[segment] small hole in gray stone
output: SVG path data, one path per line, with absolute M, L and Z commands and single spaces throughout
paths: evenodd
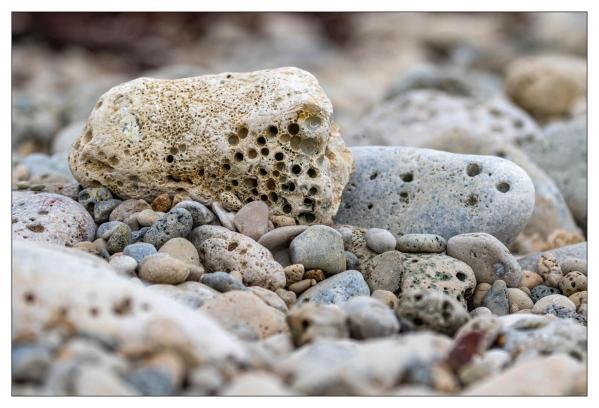
M 482 170 L 480 165 L 476 163 L 469 163 L 467 167 L 467 172 L 468 176 L 473 177 L 481 173 Z
M 509 183 L 505 182 L 501 182 L 496 185 L 497 190 L 503 193 L 505 193 L 509 191 L 510 190 L 510 186 Z

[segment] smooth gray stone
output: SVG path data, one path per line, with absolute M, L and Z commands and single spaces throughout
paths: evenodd
M 533 210 L 535 197 L 534 187 L 528 175 L 519 167 L 507 160 L 486 156 L 462 155 L 420 148 L 367 146 L 352 148 L 356 169 L 344 191 L 340 208 L 336 217 L 336 223 L 356 225 L 367 228 L 377 227 L 387 229 L 398 236 L 413 233 L 425 233 L 436 234 L 448 239 L 455 235 L 470 232 L 486 232 L 496 237 L 505 244 L 511 243 L 526 224 Z
M 321 269 L 327 273 L 334 274 L 344 271 L 346 266 L 346 261 L 343 240 L 341 234 L 334 229 L 330 227 L 322 225 L 312 225 L 292 240 L 289 249 L 289 253 L 292 263 L 304 265 L 306 270 L 313 269 Z
M 586 230 L 587 218 L 587 137 L 586 115 L 581 115 L 570 121 L 552 123 L 543 129 L 544 135 L 542 142 L 528 143 L 522 146 L 532 160 L 538 164 L 555 182 L 566 201 L 576 220 L 582 228 Z
M 567 262 L 572 262 L 572 258 L 576 258 L 582 260 L 587 260 L 587 242 L 583 242 L 576 244 L 567 246 L 547 251 L 531 254 L 517 259 L 523 270 L 529 270 L 535 272 L 537 271 L 537 266 L 540 256 L 544 254 L 550 254 L 556 257 L 558 263 Z
M 493 314 L 501 316 L 505 315 L 509 313 L 509 304 L 507 294 L 507 288 L 506 283 L 502 280 L 495 280 L 490 290 L 486 294 L 483 299 L 482 306 L 486 307 L 491 310 Z
M 355 296 L 370 296 L 369 288 L 360 272 L 353 270 L 349 270 L 332 276 L 322 281 L 305 291 L 297 300 L 298 305 L 303 303 L 310 302 L 325 304 L 338 304 L 346 301 Z

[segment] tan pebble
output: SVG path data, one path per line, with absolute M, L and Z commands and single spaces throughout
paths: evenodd
M 305 279 L 298 282 L 294 283 L 288 287 L 289 290 L 294 292 L 296 295 L 301 293 L 303 292 L 312 286 L 313 286 L 312 281 L 316 282 L 315 280 L 311 279 Z
M 587 304 L 587 291 L 580 291 L 573 294 L 568 297 L 574 304 L 576 307 L 577 312 L 582 304 Z
M 474 308 L 481 306 L 482 304 L 483 299 L 491 287 L 491 285 L 487 283 L 479 283 L 476 287 L 472 299 L 472 304 Z
M 190 269 L 189 265 L 164 253 L 157 253 L 157 254 L 146 256 L 139 265 L 139 277 L 148 282 L 154 283 L 177 284 L 185 281 L 190 273 Z
M 136 214 L 136 219 L 140 226 L 144 227 L 148 227 L 155 223 L 160 217 L 159 213 L 151 209 L 146 209 Z
M 199 256 L 197 250 L 193 244 L 188 240 L 184 238 L 180 237 L 176 237 L 169 240 L 159 249 L 158 253 L 166 253 L 172 257 L 189 264 L 196 265 L 200 265 Z
M 559 282 L 563 276 L 561 269 L 556 257 L 550 254 L 544 254 L 540 256 L 537 266 L 537 271 L 543 278 L 545 285 L 557 288 L 559 284 Z
M 77 249 L 82 250 L 95 255 L 99 255 L 99 250 L 97 246 L 93 243 L 88 241 L 84 241 L 82 242 L 76 243 L 73 247 Z
M 202 279 L 201 278 L 204 273 L 205 272 L 203 267 L 197 265 L 189 264 L 189 269 L 190 271 L 186 281 L 191 281 L 198 282 Z
M 538 285 L 543 283 L 543 278 L 537 273 L 532 271 L 524 270 L 523 269 L 522 279 L 521 277 L 520 285 L 528 288 L 531 289 Z
M 291 310 L 287 315 L 287 320 L 294 344 L 298 347 L 314 341 L 319 338 L 345 338 L 349 336 L 349 330 L 346 323 L 347 317 L 346 313 L 338 306 L 333 304 L 327 304 L 307 303 Z
M 183 192 L 179 192 L 174 195 L 172 201 L 172 207 L 176 206 L 179 203 L 183 201 L 190 200 L 190 195 L 188 192 L 184 191 Z
M 140 225 L 137 218 L 138 214 L 134 212 L 134 214 L 129 215 L 124 221 L 125 224 L 129 226 L 132 231 L 134 231 L 139 230 L 141 226 Z
M 307 279 L 313 279 L 317 281 L 315 282 L 319 282 L 325 279 L 325 277 L 324 272 L 320 269 L 310 269 L 304 273 L 304 278 Z
M 398 298 L 397 297 L 393 292 L 385 290 L 376 290 L 372 292 L 371 296 L 381 301 L 391 308 L 391 309 L 395 310 L 396 307 L 398 302 Z
M 168 193 L 163 193 L 155 197 L 151 204 L 152 209 L 155 211 L 166 212 L 170 210 L 171 206 L 171 199 Z
M 274 292 L 264 288 L 257 286 L 252 286 L 248 288 L 248 289 L 257 296 L 268 305 L 287 314 L 288 308 L 285 302 Z
M 173 380 L 176 388 L 180 386 L 184 377 L 186 368 L 185 363 L 179 355 L 175 351 L 169 350 L 165 350 L 151 357 L 144 362 L 143 366 L 159 367 L 168 371 L 170 375 L 169 377 Z
M 25 189 L 29 188 L 29 184 L 30 185 L 28 181 L 19 181 L 16 183 L 16 187 L 19 189 Z
M 13 179 L 18 182 L 19 181 L 23 181 L 29 179 L 30 175 L 28 168 L 23 164 L 19 164 L 14 168 L 13 173 Z
M 562 292 L 565 296 L 569 296 L 575 293 L 587 290 L 587 278 L 583 273 L 576 271 L 567 273 L 559 282 L 559 287 Z
M 243 278 L 242 273 L 238 270 L 234 270 L 230 272 L 229 275 L 235 279 L 240 282 L 243 282 Z
M 534 304 L 530 297 L 526 293 L 521 290 L 517 288 L 508 288 L 507 293 L 509 308 L 510 313 L 515 313 L 523 309 L 531 309 Z
M 225 210 L 230 211 L 239 211 L 243 206 L 243 204 L 236 195 L 228 191 L 225 191 L 220 194 L 219 198 L 222 205 Z
M 275 292 L 286 304 L 289 308 L 295 303 L 297 299 L 297 295 L 293 292 L 282 288 L 278 288 Z
M 532 296 L 531 291 L 528 287 L 525 287 L 523 286 L 518 288 L 525 293 L 530 297 Z
M 284 270 L 287 282 L 287 287 L 303 279 L 305 267 L 301 264 L 293 264 L 285 267 Z
M 271 215 L 270 220 L 276 228 L 287 226 L 292 226 L 296 225 L 294 218 L 286 216 L 280 215 Z
M 107 242 L 103 238 L 99 238 L 94 241 L 93 242 L 93 243 L 96 247 L 98 251 L 107 250 Z

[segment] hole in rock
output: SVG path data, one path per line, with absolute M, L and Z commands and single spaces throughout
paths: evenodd
M 475 194 L 470 194 L 467 199 L 466 201 L 466 205 L 469 206 L 475 206 L 477 203 L 478 205 L 478 196 Z
M 377 178 L 378 174 L 378 172 L 374 171 L 376 172 L 373 172 L 370 176 L 370 180 L 373 180 Z
M 262 136 L 261 136 L 257 138 L 257 143 L 261 145 L 267 144 L 266 143 L 266 139 Z
M 283 212 L 288 214 L 289 213 L 293 210 L 292 209 L 291 205 L 287 204 L 285 204 L 282 208 Z
M 238 152 L 234 155 L 234 159 L 239 162 L 243 160 L 244 156 L 243 153 L 239 152 Z
M 288 125 L 288 131 L 291 135 L 295 135 L 298 133 L 299 133 L 300 128 L 298 124 L 296 123 L 292 123 Z
M 32 292 L 26 292 L 24 295 L 24 301 L 27 303 L 31 304 L 35 302 L 36 298 L 35 294 Z
M 248 133 L 248 129 L 246 127 L 242 127 L 238 130 L 237 135 L 240 136 L 238 137 L 242 139 L 246 137 L 247 137 Z
M 505 193 L 509 191 L 510 190 L 510 186 L 509 183 L 505 182 L 499 182 L 496 186 L 497 190 L 503 193 Z
M 463 273 L 462 272 L 458 272 L 456 275 L 457 279 L 461 281 L 465 281 L 466 277 L 467 276 Z
M 174 156 L 172 155 L 168 155 L 166 156 L 166 160 L 168 163 L 172 163 L 174 160 Z
M 481 173 L 482 170 L 480 165 L 476 163 L 469 163 L 467 167 L 467 172 L 468 176 L 473 177 Z
M 291 170 L 293 174 L 298 175 L 301 173 L 302 169 L 300 165 L 295 164 L 295 165 L 292 166 Z
M 314 214 L 310 213 L 301 213 L 299 216 L 299 218 L 307 223 L 309 223 L 314 222 L 315 218 Z
M 400 178 L 405 182 L 409 182 L 413 181 L 413 174 L 411 173 L 404 173 L 400 175 Z
M 268 156 L 269 154 L 269 149 L 267 148 L 262 148 L 261 151 L 260 151 L 263 156 Z
M 277 152 L 274 157 L 278 161 L 282 161 L 284 158 L 284 154 L 281 152 Z
M 253 159 L 257 157 L 257 151 L 255 149 L 251 148 L 248 151 L 248 157 L 251 159 Z
M 228 251 L 232 251 L 236 249 L 238 247 L 238 243 L 234 241 L 230 243 L 229 243 L 228 247 Z
M 228 142 L 229 144 L 234 146 L 238 144 L 239 143 L 239 139 L 237 135 L 231 135 L 230 137 L 229 135 Z
M 268 127 L 268 131 L 269 135 L 274 136 L 276 136 L 278 133 L 278 128 L 275 126 L 273 125 Z
M 310 168 L 308 171 L 308 176 L 311 178 L 316 178 L 318 175 L 318 171 L 314 168 Z

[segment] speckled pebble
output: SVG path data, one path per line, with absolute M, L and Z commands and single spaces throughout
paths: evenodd
M 113 199 L 112 193 L 107 188 L 103 187 L 98 187 L 94 188 L 88 188 L 84 189 L 79 192 L 78 199 L 79 203 L 83 205 L 89 212 L 93 212 L 95 205 L 100 202 L 108 200 Z
M 446 247 L 446 240 L 441 236 L 433 234 L 420 234 L 417 233 L 413 234 L 407 234 L 398 238 L 397 243 L 397 249 L 402 252 L 413 253 L 441 253 L 445 251 Z
M 293 284 L 302 280 L 304 275 L 305 267 L 301 264 L 293 264 L 287 266 L 283 268 L 286 278 L 287 286 Z
M 369 248 L 375 252 L 379 254 L 389 251 L 394 250 L 396 245 L 396 240 L 394 236 L 389 231 L 379 228 L 371 228 L 366 231 L 365 236 L 366 242 Z
M 138 242 L 127 246 L 123 249 L 123 254 L 131 257 L 135 259 L 139 263 L 146 257 L 157 253 L 156 249 L 152 244 Z
M 542 298 L 551 295 L 558 294 L 560 293 L 559 289 L 546 286 L 547 285 L 538 285 L 532 289 L 531 292 L 531 297 L 533 301 L 535 303 Z
M 156 248 L 160 248 L 165 243 L 169 240 L 176 237 L 185 237 L 192 231 L 192 218 L 190 213 L 186 210 L 182 208 L 176 208 L 171 210 L 152 225 L 143 238 L 144 242 L 153 244 Z
M 543 279 L 538 273 L 530 271 L 524 270 L 523 269 L 522 277 L 519 285 L 522 287 L 525 287 L 529 289 L 532 289 L 537 286 L 543 283 Z
M 198 202 L 189 200 L 184 200 L 175 205 L 175 208 L 182 208 L 187 210 L 191 214 L 193 222 L 193 229 L 195 227 L 212 223 L 215 219 L 215 215 L 204 205 Z
M 559 282 L 559 287 L 561 291 L 565 296 L 569 296 L 577 292 L 583 291 L 587 291 L 587 278 L 583 273 L 576 271 L 567 273 Z
M 545 285 L 552 287 L 557 288 L 561 279 L 562 279 L 563 275 L 558 259 L 554 256 L 550 254 L 545 254 L 540 256 L 537 265 L 537 271 L 543 278 Z
M 167 212 L 171 207 L 171 199 L 168 193 L 163 193 L 153 198 L 155 199 L 151 202 L 151 206 L 154 211 L 161 212 Z
M 570 311 L 575 312 L 576 308 L 575 304 L 569 299 L 565 296 L 558 294 L 552 294 L 554 295 L 549 295 L 542 298 L 537 301 L 532 309 L 533 313 L 541 314 L 545 313 L 547 308 L 554 306 L 563 307 Z
M 121 252 L 131 243 L 132 239 L 132 234 L 129 226 L 123 223 L 121 223 L 112 229 L 110 236 L 107 241 L 106 246 L 107 251 L 111 254 Z
M 355 270 L 357 269 L 359 265 L 359 261 L 356 255 L 349 251 L 345 251 L 346 265 L 346 270 Z
M 111 213 L 117 207 L 123 202 L 118 199 L 110 199 L 102 201 L 96 203 L 93 210 L 93 216 L 96 223 L 102 223 L 108 221 Z

